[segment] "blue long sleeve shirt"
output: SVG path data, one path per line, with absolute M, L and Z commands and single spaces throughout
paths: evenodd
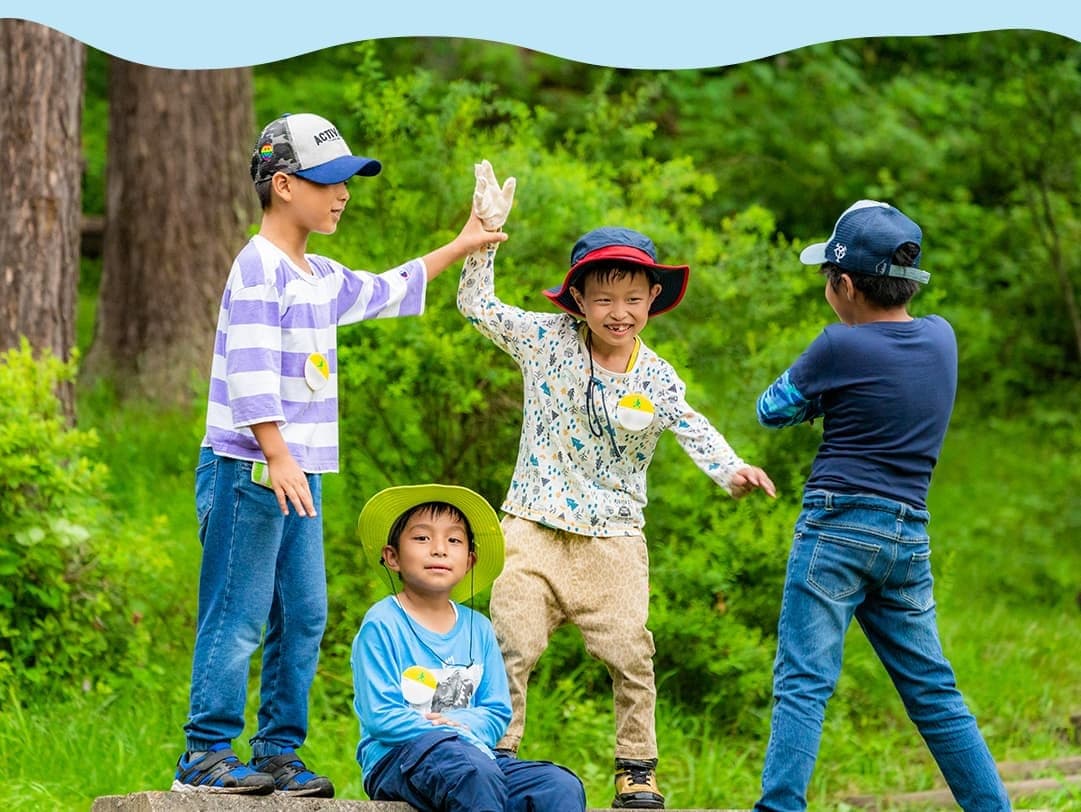
M 848 493 L 871 493 L 925 509 L 930 480 L 939 456 L 954 403 L 957 383 L 957 347 L 953 329 L 945 319 L 933 315 L 904 322 L 874 322 L 853 326 L 829 324 L 787 371 L 783 372 L 757 400 L 758 421 L 765 427 L 780 428 L 823 417 L 823 436 L 805 488 Z
M 354 708 L 359 720 L 361 734 L 356 756 L 363 772 L 368 773 L 389 751 L 436 728 L 424 714 L 434 711 L 465 726 L 447 728 L 489 754 L 507 728 L 512 712 L 504 663 L 490 621 L 485 616 L 457 603 L 457 620 L 451 631 L 443 635 L 426 629 L 406 614 L 395 597 L 389 596 L 374 604 L 367 612 L 352 645 L 351 666 L 355 691 Z

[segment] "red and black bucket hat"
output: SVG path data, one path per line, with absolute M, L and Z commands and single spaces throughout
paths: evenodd
M 576 316 L 584 315 L 571 294 L 570 289 L 588 267 L 600 263 L 626 263 L 640 266 L 653 271 L 662 289 L 650 306 L 650 316 L 664 313 L 678 305 L 685 293 L 690 271 L 689 266 L 683 265 L 672 266 L 657 264 L 656 251 L 652 240 L 644 234 L 628 228 L 607 226 L 595 229 L 582 236 L 573 247 L 571 254 L 571 266 L 561 286 L 544 290 L 544 295 L 560 308 Z

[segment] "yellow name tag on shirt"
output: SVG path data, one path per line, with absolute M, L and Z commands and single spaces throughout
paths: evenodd
M 647 396 L 641 393 L 628 393 L 619 400 L 616 410 L 616 419 L 620 426 L 630 431 L 640 431 L 646 428 L 653 422 L 655 415 L 654 406 Z

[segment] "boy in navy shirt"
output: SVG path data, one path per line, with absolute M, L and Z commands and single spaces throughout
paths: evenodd
M 888 672 L 961 808 L 986 812 L 1011 809 L 993 759 L 959 691 L 939 641 L 932 588 L 926 495 L 952 410 L 957 382 L 957 347 L 952 327 L 941 316 L 911 317 L 906 304 L 930 275 L 918 267 L 922 235 L 919 226 L 896 208 L 876 201 L 860 200 L 841 215 L 828 242 L 808 246 L 799 257 L 804 264 L 819 265 L 826 278 L 825 297 L 842 323 L 829 325 L 757 401 L 758 417 L 763 426 L 779 428 L 823 417 L 823 437 L 806 485 L 783 590 L 774 673 L 774 707 L 757 811 L 786 812 L 807 808 L 806 792 L 816 760 L 826 705 L 839 677 L 846 631 L 854 616 Z

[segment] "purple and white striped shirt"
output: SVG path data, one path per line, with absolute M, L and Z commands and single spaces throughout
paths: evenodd
M 270 421 L 277 422 L 291 454 L 305 473 L 322 473 L 338 471 L 338 424 L 336 326 L 368 319 L 423 314 L 425 304 L 426 268 L 419 258 L 380 274 L 351 270 L 328 258 L 310 253 L 306 258 L 314 274 L 304 273 L 268 239 L 256 234 L 235 258 L 223 295 L 215 338 L 204 444 L 222 456 L 261 462 L 265 458 L 249 426 Z

